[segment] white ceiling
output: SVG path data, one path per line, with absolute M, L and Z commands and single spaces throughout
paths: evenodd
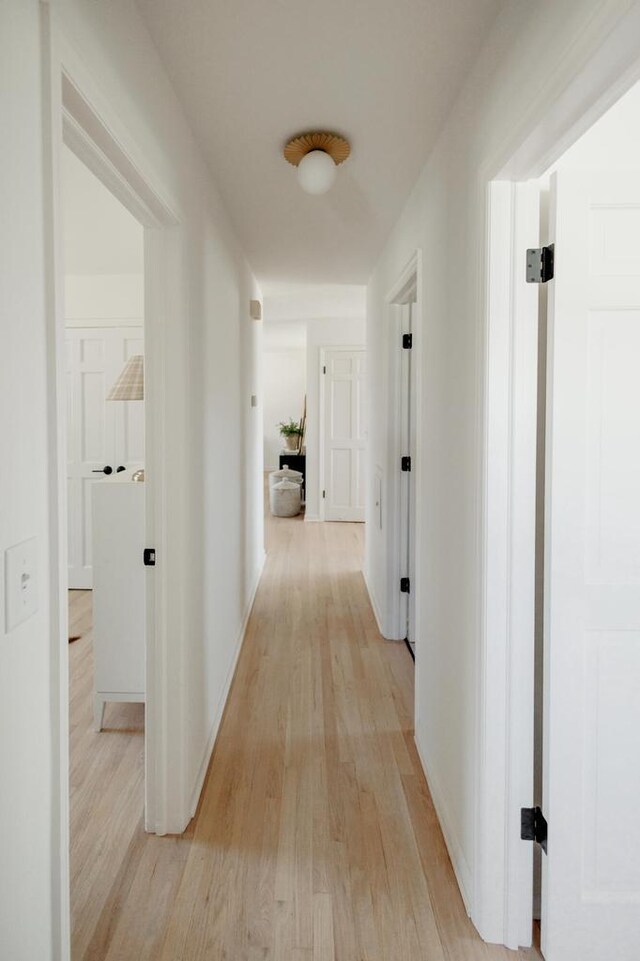
M 347 283 L 366 283 L 383 244 L 412 187 L 468 69 L 501 4 L 501 0 L 180 0 L 137 0 L 228 205 L 250 261 L 260 280 Z M 282 147 L 289 137 L 312 128 L 328 129 L 349 137 L 353 154 L 340 170 L 337 183 L 329 194 L 319 197 L 306 196 L 297 185 L 294 169 L 282 159 Z
M 88 275 L 109 274 L 141 274 L 143 270 L 143 228 L 129 212 L 65 145 L 62 151 L 61 174 L 64 268 L 66 274 Z

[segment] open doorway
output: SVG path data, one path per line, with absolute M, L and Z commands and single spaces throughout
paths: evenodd
M 402 272 L 387 300 L 389 323 L 388 333 L 390 398 L 391 402 L 388 449 L 389 467 L 389 489 L 388 506 L 390 522 L 387 526 L 389 565 L 387 575 L 392 638 L 405 641 L 414 661 L 416 656 L 416 641 L 418 633 L 416 618 L 419 581 L 417 574 L 417 549 L 416 538 L 418 506 L 416 496 L 416 477 L 419 470 L 419 453 L 417 445 L 418 391 L 419 366 L 414 359 L 419 334 L 417 330 L 419 277 L 419 256 L 417 252 Z M 379 490 L 380 502 L 383 493 Z
M 540 177 L 522 183 L 492 183 L 489 209 L 499 257 L 490 273 L 490 371 L 495 375 L 489 385 L 489 536 L 499 533 L 497 470 L 507 467 L 501 494 L 509 514 L 505 529 L 509 546 L 506 566 L 509 625 L 507 752 L 508 821 L 520 821 L 507 843 L 510 889 L 513 946 L 529 943 L 532 916 L 540 919 L 541 950 L 547 961 L 635 957 L 640 930 L 637 908 L 640 854 L 633 822 L 637 794 L 640 669 L 640 512 L 638 508 L 640 424 L 637 363 L 640 352 L 640 150 L 632 133 L 640 104 L 640 88 L 635 86 L 613 105 Z M 500 411 L 501 369 L 511 379 Z M 500 274 L 509 303 L 501 315 L 498 281 Z M 498 432 L 505 416 L 510 425 L 503 449 Z M 501 609 L 495 596 L 489 595 L 489 616 Z M 489 548 L 489 563 L 498 561 L 497 539 Z M 524 841 L 537 840 L 536 855 Z M 519 808 L 527 796 L 534 806 Z
M 60 186 L 64 284 L 66 445 L 69 615 L 69 701 L 71 936 L 73 956 L 84 957 L 96 925 L 91 913 L 106 902 L 114 873 L 110 865 L 124 859 L 132 836 L 144 826 L 145 771 L 146 593 L 143 560 L 145 538 L 144 433 L 144 228 L 65 144 L 61 149 Z
M 337 521 L 364 522 L 364 454 L 367 443 L 366 405 L 364 392 L 367 373 L 364 288 L 356 285 L 326 285 L 286 284 L 269 286 L 264 297 L 264 318 L 262 342 L 263 374 L 264 470 L 273 483 L 302 480 L 302 512 L 298 515 L 308 522 Z M 286 468 L 297 473 L 273 476 Z

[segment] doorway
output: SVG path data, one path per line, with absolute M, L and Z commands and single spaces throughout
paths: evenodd
M 640 347 L 640 258 L 637 243 L 640 202 L 640 153 L 629 132 L 640 103 L 640 88 L 634 87 L 590 127 L 541 179 L 491 184 L 490 202 L 494 263 L 490 255 L 488 426 L 492 462 L 488 465 L 489 503 L 487 538 L 500 534 L 500 485 L 508 517 L 504 529 L 510 547 L 504 565 L 509 603 L 507 678 L 509 686 L 506 751 L 508 840 L 506 863 L 510 869 L 511 946 L 529 943 L 532 916 L 541 916 L 541 949 L 547 961 L 634 957 L 640 933 L 637 909 L 639 856 L 632 820 L 639 785 L 637 775 L 638 690 L 640 686 L 640 534 L 638 505 L 640 421 L 636 370 Z M 532 848 L 518 819 L 521 812 L 535 812 L 536 836 L 545 846 L 534 883 Z M 498 550 L 489 546 L 489 579 L 497 585 Z M 501 606 L 489 594 L 488 623 Z M 508 426 L 504 447 L 498 437 L 503 416 Z M 509 302 L 500 300 L 498 277 Z M 525 251 L 527 258 L 530 286 L 525 284 Z M 499 371 L 508 372 L 510 384 L 500 378 Z
M 417 445 L 418 432 L 420 364 L 415 352 L 420 349 L 419 300 L 420 255 L 417 251 L 403 271 L 387 299 L 390 397 L 391 401 L 388 459 L 389 496 L 388 505 L 390 522 L 387 526 L 389 542 L 388 592 L 392 639 L 405 641 L 414 660 L 419 629 L 417 624 L 419 605 L 419 547 L 416 536 L 418 528 L 420 507 L 416 498 L 416 484 L 420 469 L 420 452 Z
M 71 931 L 72 957 L 85 957 L 96 924 L 95 911 L 107 902 L 113 874 L 111 864 L 125 858 L 132 837 L 144 822 L 145 743 L 146 586 L 142 561 L 145 543 L 144 432 L 144 231 L 141 225 L 64 143 L 61 150 L 61 185 L 62 263 L 64 274 L 64 346 L 66 431 L 60 439 L 65 451 L 69 618 L 69 756 Z

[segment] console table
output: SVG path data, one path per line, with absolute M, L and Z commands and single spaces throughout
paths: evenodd
M 303 475 L 301 492 L 303 501 L 305 500 L 305 486 L 306 478 L 305 474 L 306 464 L 306 454 L 299 454 L 285 451 L 280 454 L 279 459 L 279 468 L 281 469 L 286 465 L 291 469 L 299 472 Z

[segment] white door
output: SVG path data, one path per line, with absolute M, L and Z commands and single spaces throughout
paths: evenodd
M 364 349 L 326 349 L 323 355 L 324 406 L 323 417 L 323 483 L 324 519 L 330 521 L 364 521 L 365 383 L 365 361 L 366 353 Z
M 542 918 L 543 953 L 548 961 L 636 961 L 640 955 L 640 836 L 637 811 L 640 800 L 640 172 L 608 174 L 561 171 L 552 186 L 551 239 L 555 241 L 555 278 L 549 285 L 548 430 L 546 547 L 544 754 L 544 813 L 549 822 L 548 855 L 543 861 Z
M 142 327 L 128 328 L 69 328 L 66 333 L 67 363 L 67 441 L 68 579 L 70 588 L 87 589 L 92 588 L 91 491 L 93 481 L 115 471 L 142 463 L 144 458 L 144 419 L 143 404 L 138 401 L 124 402 L 106 401 L 107 395 L 129 356 L 143 352 Z

